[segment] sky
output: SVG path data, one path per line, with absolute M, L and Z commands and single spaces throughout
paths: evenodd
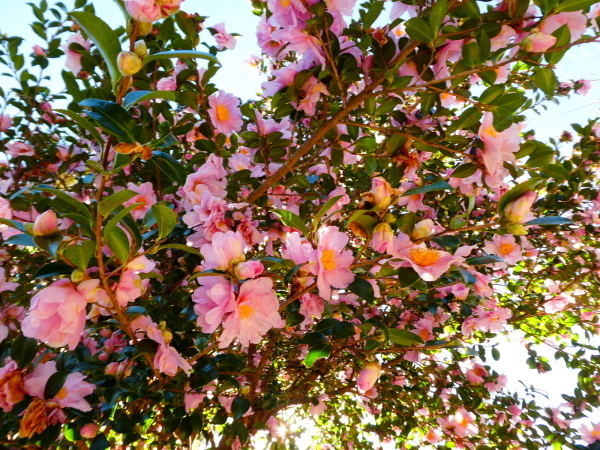
M 248 0 L 185 0 L 181 8 L 187 12 L 210 17 L 205 22 L 207 27 L 224 21 L 228 32 L 240 34 L 235 50 L 221 53 L 219 59 L 223 67 L 214 79 L 217 87 L 244 99 L 255 98 L 265 78 L 246 70 L 243 63 L 251 54 L 259 55 L 260 51 L 256 43 L 255 34 L 258 18 L 251 13 L 251 8 Z M 560 395 L 564 393 L 571 394 L 576 382 L 576 373 L 566 369 L 562 361 L 552 363 L 555 370 L 542 374 L 523 365 L 528 353 L 517 341 L 500 343 L 499 349 L 503 355 L 500 363 L 494 363 L 489 357 L 487 362 L 499 372 L 509 375 L 509 388 L 523 393 L 522 386 L 517 380 L 522 380 L 527 386 L 532 384 L 549 395 L 549 401 L 540 396 L 536 400 L 543 404 L 555 406 L 563 401 Z M 588 118 L 599 116 L 600 96 L 600 81 L 593 83 L 588 96 L 573 95 L 570 99 L 561 101 L 561 105 L 552 105 L 540 115 L 533 113 L 527 115 L 528 128 L 535 128 L 537 138 L 543 140 L 551 137 L 558 139 L 563 131 L 572 123 L 587 123 Z M 583 79 L 600 80 L 600 44 L 590 44 L 568 53 L 558 66 L 558 76 L 560 81 Z M 43 43 L 28 26 L 35 19 L 25 0 L 1 0 L 3 10 L 0 19 L 0 34 L 15 35 L 25 38 L 24 48 Z M 113 27 L 123 25 L 123 16 L 115 3 L 110 0 L 93 0 L 98 15 Z M 57 61 L 48 72 L 53 80 L 61 80 L 60 73 L 61 67 Z M 539 348 L 539 353 L 553 360 L 554 350 Z M 215 43 L 207 30 L 200 35 L 208 42 Z M 6 88 L 8 79 L 0 77 L 0 85 Z M 67 6 L 72 6 L 73 0 L 63 0 Z

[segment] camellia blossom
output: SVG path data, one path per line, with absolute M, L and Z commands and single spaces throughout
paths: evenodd
M 61 347 L 68 344 L 69 350 L 74 350 L 80 340 L 85 324 L 85 310 L 88 302 L 93 300 L 96 289 L 99 284 L 99 280 L 87 280 L 76 286 L 68 279 L 60 279 L 35 294 L 31 301 L 29 313 L 22 323 L 22 331 L 25 336 L 37 339 L 44 342 L 51 347 Z
M 205 259 L 204 264 L 205 268 L 210 269 L 225 270 L 245 260 L 244 251 L 247 245 L 243 236 L 240 232 L 227 231 L 226 233 L 217 232 L 213 235 L 211 243 L 202 245 L 201 252 Z
M 192 299 L 195 304 L 194 311 L 198 315 L 197 322 L 204 333 L 211 333 L 215 331 L 221 323 L 225 314 L 232 312 L 235 308 L 235 296 L 233 286 L 225 277 L 219 276 L 208 276 L 199 278 L 200 287 L 193 292 Z
M 463 408 L 460 408 L 456 413 L 445 418 L 438 418 L 438 422 L 442 428 L 449 431 L 462 438 L 475 435 L 479 432 L 478 426 L 475 423 L 475 416 L 470 412 Z
M 7 143 L 6 146 L 8 153 L 11 157 L 16 158 L 20 156 L 34 156 L 35 152 L 34 148 L 31 146 L 22 142 L 15 142 L 11 143 Z
M 346 288 L 354 279 L 354 275 L 350 269 L 353 259 L 352 251 L 344 249 L 349 240 L 348 236 L 344 233 L 340 232 L 338 227 L 332 226 L 326 226 L 320 228 L 317 233 L 318 245 L 317 249 L 312 251 L 309 257 L 309 267 L 312 273 L 318 277 L 317 282 L 319 290 L 319 295 L 325 299 L 329 299 L 331 295 L 331 288 Z
M 432 248 L 428 248 L 426 244 L 422 243 L 407 248 L 398 252 L 398 257 L 405 261 L 397 265 L 401 267 L 412 267 L 424 281 L 435 281 L 445 273 L 452 265 L 456 265 L 461 263 L 465 260 L 459 253 L 458 249 L 455 256 L 445 251 Z
M 11 360 L 3 367 L 0 367 L 0 408 L 5 412 L 10 412 L 14 405 L 18 403 L 24 399 L 23 371 L 19 369 L 17 363 Z
M 279 303 L 270 278 L 264 277 L 244 282 L 241 286 L 234 311 L 229 314 L 223 322 L 223 331 L 219 339 L 219 348 L 225 348 L 237 337 L 243 347 L 248 347 L 249 343 L 258 344 L 262 338 L 271 328 L 280 327 L 284 324 L 278 311 Z
M 208 101 L 210 106 L 208 113 L 212 123 L 218 132 L 229 136 L 233 133 L 241 130 L 243 124 L 241 112 L 239 108 L 239 99 L 233 95 L 220 90 L 219 92 L 210 96 Z
M 0 132 L 3 132 L 9 130 L 12 124 L 12 117 L 8 115 L 0 114 Z
M 504 162 L 514 162 L 515 158 L 514 153 L 519 150 L 520 137 L 519 132 L 519 125 L 513 124 L 507 129 L 501 132 L 496 131 L 493 125 L 493 115 L 490 111 L 485 113 L 478 135 L 484 144 L 484 149 L 482 153 L 483 162 L 489 174 L 494 176 L 503 166 Z
M 225 26 L 226 25 L 222 22 L 211 26 L 216 32 L 213 37 L 217 43 L 219 50 L 227 49 L 232 50 L 235 48 L 237 42 L 234 36 L 226 32 Z
M 331 12 L 341 13 L 347 16 L 352 16 L 354 5 L 355 7 L 356 0 L 326 0 L 327 9 Z
M 501 258 L 509 264 L 515 264 L 523 258 L 520 245 L 516 243 L 515 238 L 513 235 L 508 234 L 503 236 L 497 235 L 493 236 L 492 241 L 486 241 L 484 247 L 486 252 L 497 256 Z
M 381 374 L 381 365 L 377 362 L 368 362 L 364 364 L 356 382 L 358 388 L 360 392 L 364 393 L 373 387 L 379 378 Z
M 148 210 L 157 202 L 157 200 L 152 183 L 148 182 L 142 184 L 138 186 L 131 182 L 127 184 L 127 189 L 134 191 L 138 194 L 124 203 L 125 207 L 131 206 L 137 203 L 140 203 L 131 212 L 132 217 L 136 220 L 143 219 Z
M 78 44 L 86 50 L 89 51 L 91 47 L 91 41 L 84 39 L 82 35 L 78 32 L 70 35 L 67 41 L 62 48 L 66 55 L 65 67 L 69 70 L 75 75 L 79 74 L 82 70 L 82 66 L 81 62 L 82 56 L 81 54 L 75 51 L 70 49 L 70 45 L 75 43 Z
M 597 441 L 600 441 L 600 422 L 590 425 L 584 424 L 580 430 L 582 435 L 581 439 L 588 444 L 592 444 Z
M 125 0 L 125 5 L 129 13 L 134 20 L 141 22 L 148 22 L 150 23 L 169 16 L 176 13 L 180 7 L 180 3 L 185 0 Z

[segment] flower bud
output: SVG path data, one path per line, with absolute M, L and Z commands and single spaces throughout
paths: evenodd
M 242 262 L 237 265 L 234 270 L 235 275 L 240 279 L 244 279 L 255 278 L 263 272 L 264 268 L 263 264 L 259 261 L 251 260 L 253 261 Z
M 117 62 L 118 68 L 122 75 L 127 76 L 133 75 L 141 70 L 143 64 L 137 53 L 124 51 L 120 52 L 117 58 Z
M 537 198 L 537 192 L 529 191 L 517 199 L 507 204 L 504 210 L 505 219 L 509 222 L 518 224 L 523 223 L 525 216 L 529 213 L 532 206 Z
M 97 425 L 93 423 L 88 423 L 83 426 L 82 427 L 80 431 L 81 436 L 86 439 L 93 439 L 98 433 L 99 429 L 98 425 Z
M 521 45 L 524 50 L 528 52 L 538 53 L 539 52 L 545 52 L 555 44 L 557 40 L 555 36 L 544 34 L 540 32 L 531 34 L 521 41 Z
M 51 209 L 39 215 L 37 218 L 36 218 L 32 229 L 34 236 L 50 236 L 54 235 L 58 233 L 58 220 L 56 215 Z
M 384 253 L 392 247 L 394 236 L 393 231 L 389 223 L 385 222 L 380 222 L 382 223 L 377 224 L 374 230 L 371 242 L 371 248 L 377 252 Z
M 381 177 L 377 177 L 372 180 L 371 194 L 372 194 L 374 203 L 381 207 L 383 209 L 387 208 L 391 203 L 392 199 L 392 195 L 397 195 L 397 191 L 391 187 L 389 183 L 385 179 Z
M 139 22 L 138 29 L 138 36 L 145 36 L 149 34 L 152 30 L 153 26 L 151 22 Z
M 363 367 L 358 377 L 356 382 L 359 390 L 363 393 L 367 391 L 373 387 L 377 381 L 381 373 L 381 367 L 379 363 L 375 362 L 367 362 Z
M 86 274 L 82 269 L 78 268 L 71 273 L 71 279 L 74 283 L 78 283 L 82 281 L 83 281 L 86 276 Z
M 248 385 L 243 385 L 245 386 L 241 386 L 239 390 L 240 395 L 248 395 L 250 392 L 250 386 Z
M 134 47 L 134 52 L 138 57 L 142 59 L 148 55 L 148 50 L 145 41 L 140 39 L 140 40 L 136 41 Z
M 430 219 L 426 219 L 417 223 L 414 227 L 412 232 L 411 237 L 414 240 L 425 238 L 431 235 L 434 227 L 434 222 Z

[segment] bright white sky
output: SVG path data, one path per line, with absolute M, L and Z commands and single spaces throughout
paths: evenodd
M 254 74 L 245 69 L 243 62 L 248 56 L 261 54 L 254 37 L 258 18 L 251 13 L 251 8 L 248 0 L 185 0 L 181 8 L 187 12 L 208 16 L 206 26 L 225 21 L 227 32 L 241 34 L 235 49 L 218 55 L 223 67 L 216 77 L 216 83 L 219 88 L 245 99 L 256 97 L 265 78 Z M 533 384 L 539 389 L 548 393 L 550 399 L 547 403 L 542 396 L 537 398 L 538 403 L 556 406 L 564 400 L 559 396 L 564 393 L 571 394 L 576 382 L 575 372 L 566 369 L 563 362 L 553 362 L 554 350 L 539 349 L 539 353 L 549 358 L 554 370 L 545 374 L 539 374 L 523 365 L 528 353 L 516 342 L 500 344 L 502 359 L 499 364 L 488 358 L 487 364 L 492 364 L 498 372 L 507 374 L 510 380 L 509 389 L 523 392 L 519 379 L 528 385 Z M 561 105 L 553 105 L 539 117 L 532 113 L 528 119 L 529 128 L 535 129 L 538 139 L 544 140 L 549 137 L 559 138 L 563 130 L 568 129 L 570 123 L 587 123 L 588 118 L 599 116 L 600 82 L 596 82 L 587 97 L 574 95 L 571 99 L 563 100 Z M 590 44 L 569 53 L 558 66 L 559 81 L 583 79 L 600 80 L 600 45 Z M 21 49 L 27 49 L 36 44 L 42 44 L 41 40 L 31 31 L 29 24 L 35 19 L 25 0 L 2 0 L 2 14 L 0 18 L 0 34 L 21 36 L 27 39 Z M 116 4 L 109 0 L 93 0 L 97 13 L 112 26 L 122 25 L 123 17 Z M 47 72 L 53 80 L 60 80 L 61 65 L 53 65 Z M 203 37 L 208 42 L 215 43 L 206 30 Z M 7 78 L 0 78 L 0 84 L 7 88 Z M 73 0 L 64 0 L 65 5 L 72 6 Z

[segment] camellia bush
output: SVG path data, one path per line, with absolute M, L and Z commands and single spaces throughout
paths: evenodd
M 555 66 L 573 46 L 598 41 L 600 5 L 588 0 L 425 1 L 255 0 L 246 13 L 260 16 L 257 38 L 263 53 L 253 64 L 268 75 L 261 95 L 246 103 L 215 85 L 220 53 L 235 47 L 237 37 L 222 23 L 209 27 L 202 14 L 180 11 L 180 0 L 117 0 L 125 16 L 119 29 L 111 29 L 85 0 L 76 0 L 75 10 L 43 1 L 32 6 L 36 21 L 30 26 L 47 44 L 26 49 L 20 37 L 0 36 L 0 60 L 13 88 L 0 90 L 0 148 L 5 155 L 0 171 L 0 262 L 0 443 L 4 448 L 117 449 L 296 449 L 308 435 L 313 449 L 600 449 L 600 360 L 597 335 L 600 325 L 600 126 L 594 121 L 575 125 L 557 141 L 543 142 L 527 127 L 523 113 L 589 90 L 589 81 L 557 78 Z M 498 346 L 510 334 L 528 350 L 527 366 L 540 372 L 550 371 L 554 362 L 536 353 L 544 346 L 579 376 L 575 387 L 564 392 L 564 404 L 544 408 L 535 389 L 519 395 L 505 388 L 509 377 L 519 378 L 510 365 L 500 374 L 488 363 L 502 359 Z M 49 64 L 62 65 L 63 91 L 51 92 L 45 71 Z

